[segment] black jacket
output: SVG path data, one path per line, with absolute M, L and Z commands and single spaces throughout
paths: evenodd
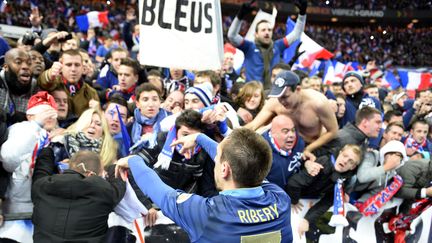
M 186 159 L 174 149 L 174 151 L 168 171 L 157 167 L 155 170 L 164 183 L 165 183 L 173 188 L 182 190 L 191 193 L 196 193 L 202 196 L 207 197 L 217 195 L 214 179 L 213 168 L 214 170 L 214 163 L 208 154 L 202 149 L 190 159 Z M 157 140 L 157 146 L 153 149 L 143 149 L 137 153 L 140 156 L 144 159 L 148 166 L 152 167 L 157 162 L 157 158 L 162 149 L 165 142 L 167 133 L 159 133 Z
M 333 164 L 331 160 L 331 155 L 329 154 L 317 158 L 316 162 L 322 165 L 323 167 L 319 174 L 314 177 L 310 176 L 303 166 L 300 172 L 291 176 L 285 189 L 291 199 L 292 204 L 297 204 L 300 198 L 322 198 L 311 208 L 310 208 L 305 217 L 309 222 L 314 222 L 333 205 L 334 187 L 338 178 L 345 179 L 345 185 L 354 174 L 355 176 L 355 170 L 349 171 L 342 173 L 335 171 Z
M 318 157 L 325 155 L 329 152 L 333 153 L 336 158 L 340 151 L 345 145 L 350 144 L 355 144 L 361 146 L 363 151 L 367 150 L 368 141 L 368 137 L 358 128 L 352 123 L 348 123 L 348 124 L 338 131 L 337 137 L 328 143 L 314 151 L 313 153 Z
M 37 159 L 33 176 L 32 191 L 32 198 L 34 205 L 34 210 L 32 219 L 34 226 L 34 233 L 33 238 L 35 243 L 42 242 L 46 243 L 51 242 L 104 242 L 105 237 L 108 226 L 107 224 L 108 216 L 123 197 L 126 189 L 125 183 L 119 179 L 112 178 L 109 182 L 98 176 L 94 176 L 86 177 L 79 173 L 72 170 L 65 170 L 63 174 L 55 174 L 56 168 L 54 161 L 54 155 L 51 148 L 45 148 L 40 153 Z
M 430 187 L 432 179 L 432 160 L 422 159 L 423 160 L 410 161 L 406 163 L 401 167 L 397 170 L 398 174 L 403 178 L 403 185 L 396 195 L 398 197 L 405 199 L 401 207 L 401 211 L 405 213 L 409 211 L 411 204 L 416 200 L 421 198 L 421 189 Z

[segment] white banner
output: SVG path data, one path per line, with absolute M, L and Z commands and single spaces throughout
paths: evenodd
M 140 63 L 146 65 L 193 70 L 220 69 L 223 59 L 223 46 L 222 25 L 220 4 L 220 0 L 139 0 L 140 47 Z

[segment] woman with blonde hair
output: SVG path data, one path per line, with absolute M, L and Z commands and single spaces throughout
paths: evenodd
M 105 169 L 112 164 L 113 164 L 117 156 L 117 145 L 110 133 L 108 125 L 102 112 L 98 109 L 91 109 L 84 111 L 76 122 L 66 129 L 63 137 L 54 137 L 52 140 L 55 157 L 55 161 L 62 161 L 71 157 L 77 152 L 81 150 L 90 150 L 99 154 Z
M 257 81 L 252 81 L 246 83 L 240 90 L 235 100 L 238 107 L 237 113 L 243 122 L 244 125 L 252 121 L 262 108 L 264 104 L 265 99 L 264 98 L 264 91 L 263 87 L 261 83 Z

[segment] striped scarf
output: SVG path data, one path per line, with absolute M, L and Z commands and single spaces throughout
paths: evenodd
M 416 151 L 420 153 L 424 152 L 424 148 L 426 145 L 426 138 L 421 144 L 417 142 L 416 142 L 414 138 L 413 139 L 411 133 L 405 141 L 405 147 L 408 148 L 412 148 L 416 150 Z
M 269 136 L 272 147 L 281 155 L 285 157 L 288 157 L 292 152 L 292 150 L 286 151 L 280 148 L 280 147 L 277 142 L 272 136 L 271 131 L 268 131 Z M 296 140 L 294 143 L 295 146 L 296 142 Z

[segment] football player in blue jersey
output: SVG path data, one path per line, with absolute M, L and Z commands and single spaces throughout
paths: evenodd
M 290 199 L 282 189 L 274 184 L 263 182 L 271 167 L 272 153 L 270 147 L 263 137 L 248 129 L 241 128 L 235 130 L 219 144 L 210 139 L 204 134 L 194 134 L 178 139 L 173 145 L 182 144 L 182 151 L 187 155 L 196 145 L 200 145 L 215 161 L 214 175 L 217 187 L 221 190 L 218 196 L 206 198 L 193 194 L 188 194 L 179 190 L 175 190 L 163 183 L 154 171 L 147 167 L 139 156 L 133 156 L 120 159 L 117 163 L 116 174 L 125 178 L 125 169 L 129 167 L 132 174 L 141 190 L 153 200 L 161 209 L 163 213 L 186 231 L 193 242 L 292 242 L 292 232 L 290 224 Z

